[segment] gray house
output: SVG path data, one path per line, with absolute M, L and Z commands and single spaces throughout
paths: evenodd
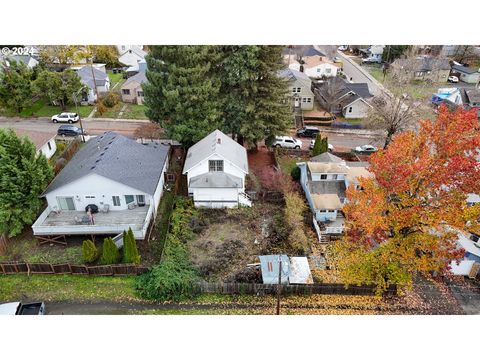
M 288 82 L 289 92 L 289 100 L 294 108 L 300 108 L 303 110 L 312 110 L 314 106 L 314 95 L 311 89 L 312 83 L 311 79 L 304 73 L 288 68 L 283 70 L 279 71 L 278 76 L 284 79 Z
M 457 75 L 461 81 L 468 83 L 475 84 L 479 82 L 480 80 L 480 69 L 467 67 L 461 65 L 453 64 L 451 68 L 453 74 Z
M 97 98 L 97 92 L 99 96 L 104 94 L 109 91 L 110 87 L 110 81 L 108 76 L 106 72 L 101 70 L 105 67 L 99 67 L 94 64 L 93 67 L 90 65 L 86 65 L 79 68 L 74 68 L 81 79 L 81 81 L 88 89 L 86 96 L 82 100 L 87 102 L 92 103 L 96 102 Z M 95 84 L 96 86 L 96 92 L 95 89 Z

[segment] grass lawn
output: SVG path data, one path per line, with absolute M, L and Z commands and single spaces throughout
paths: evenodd
M 114 74 L 113 72 L 109 71 L 108 74 L 108 76 L 110 80 L 110 85 L 112 89 L 117 83 L 118 83 L 123 80 L 123 74 L 121 73 Z
M 111 108 L 107 108 L 107 111 L 102 114 L 99 114 L 97 111 L 94 116 L 96 117 L 103 118 L 112 118 L 114 119 L 119 118 L 119 113 L 122 108 L 124 104 L 120 102 Z
M 129 119 L 147 119 L 147 117 L 145 114 L 146 106 L 144 105 L 131 104 L 127 104 L 126 110 L 122 116 L 122 118 Z
M 59 245 L 39 245 L 37 241 L 31 237 L 27 236 L 21 237 L 20 236 L 12 240 L 5 255 L 0 256 L 0 261 L 23 261 L 31 263 L 43 262 L 50 263 L 62 263 L 81 264 L 82 247 L 80 242 L 72 244 L 66 247 Z
M 363 67 L 378 81 L 381 83 L 385 82 L 384 81 L 384 77 L 381 65 L 364 65 Z
M 77 112 L 76 106 L 68 106 L 66 110 L 61 110 L 59 106 L 49 105 L 45 99 L 40 99 L 30 106 L 25 109 L 19 114 L 17 114 L 11 111 L 4 110 L 0 110 L 0 114 L 5 116 L 12 117 L 17 116 L 25 118 L 36 117 L 50 117 L 56 114 L 63 112 Z M 84 106 L 78 106 L 78 112 L 81 117 L 86 117 L 90 114 L 93 109 L 93 106 L 88 105 Z
M 29 277 L 26 275 L 0 275 L 0 302 L 14 301 L 20 299 L 51 301 L 79 300 L 81 301 L 90 300 L 127 301 L 135 300 L 139 301 L 141 300 L 135 292 L 135 278 L 130 276 L 126 277 L 99 277 L 64 275 L 33 275 Z

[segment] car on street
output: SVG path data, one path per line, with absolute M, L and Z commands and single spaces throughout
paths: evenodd
M 338 50 L 341 51 L 346 51 L 348 49 L 348 45 L 342 45 L 338 47 Z
M 310 143 L 309 148 L 312 149 L 314 148 L 315 144 L 315 139 L 311 140 Z M 334 146 L 332 144 L 328 143 L 328 151 L 334 151 Z
M 306 126 L 301 129 L 297 130 L 296 134 L 297 134 L 298 137 L 316 137 L 319 132 L 319 129 L 316 127 L 310 126 Z
M 45 304 L 42 302 L 27 303 L 17 302 L 12 302 L 8 303 L 0 304 L 0 315 L 45 315 Z
M 71 136 L 75 137 L 81 135 L 82 135 L 82 130 L 79 128 L 75 126 L 71 125 L 62 125 L 58 128 L 57 133 L 57 135 L 62 136 Z M 85 135 L 87 134 L 85 130 L 83 130 L 83 135 Z
M 372 145 L 362 145 L 354 148 L 353 151 L 358 153 L 365 154 L 370 154 L 375 152 L 378 151 L 378 148 Z
M 382 62 L 380 58 L 376 57 L 368 57 L 363 59 L 362 60 L 362 64 L 381 64 Z
M 294 138 L 290 136 L 276 136 L 275 139 L 274 144 L 273 142 L 272 146 L 277 148 L 296 149 L 301 149 L 302 145 L 302 141 Z
M 51 117 L 52 122 L 56 123 L 61 122 L 67 122 L 71 124 L 79 121 L 79 116 L 77 113 L 73 113 L 63 112 L 65 113 L 57 114 Z
M 447 81 L 453 83 L 458 83 L 459 81 L 458 77 L 456 76 L 449 76 Z

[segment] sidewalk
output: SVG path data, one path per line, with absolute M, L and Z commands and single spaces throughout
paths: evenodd
M 385 136 L 385 132 L 382 130 L 359 129 L 354 129 L 332 128 L 325 128 L 321 127 L 320 132 L 336 133 L 341 134 L 359 135 L 364 136 L 378 137 L 379 136 Z
M 148 123 L 151 121 L 147 119 L 130 119 L 110 118 L 82 118 L 82 121 L 87 123 L 92 121 L 119 122 L 133 122 L 144 123 Z

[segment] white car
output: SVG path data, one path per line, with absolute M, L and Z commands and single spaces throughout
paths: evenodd
M 369 154 L 378 151 L 378 148 L 372 145 L 362 145 L 354 148 L 354 152 L 362 153 L 365 154 Z
M 348 47 L 347 45 L 342 45 L 338 47 L 338 50 L 341 51 L 345 51 L 349 48 Z
M 278 147 L 290 149 L 301 149 L 302 145 L 302 141 L 294 138 L 290 136 L 277 136 L 272 146 L 278 148 Z
M 71 124 L 72 123 L 79 121 L 79 115 L 76 113 L 70 113 L 64 112 L 66 113 L 63 113 L 52 116 L 51 120 L 55 123 L 62 122 L 67 122 Z
M 313 149 L 315 144 L 315 140 L 316 139 L 310 141 L 309 149 Z M 328 143 L 328 151 L 334 151 L 334 146 L 332 144 Z
M 448 82 L 454 83 L 458 83 L 459 81 L 458 77 L 456 76 L 449 76 L 448 78 Z

